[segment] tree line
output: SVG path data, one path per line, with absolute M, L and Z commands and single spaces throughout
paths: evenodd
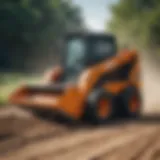
M 67 31 L 72 30 L 83 29 L 84 26 L 82 17 L 81 10 L 69 0 L 0 0 L 0 70 L 4 71 L 13 70 L 25 70 L 31 65 L 30 69 L 32 69 L 35 63 L 44 63 L 38 60 L 54 58 L 58 51 L 57 48 L 59 40 Z
M 112 15 L 110 22 L 107 25 L 107 30 L 113 32 L 118 38 L 119 44 L 122 48 L 124 46 L 135 47 L 141 50 L 145 50 L 149 52 L 150 54 L 154 54 L 154 56 L 159 56 L 160 54 L 160 48 L 159 50 L 160 44 L 160 1 L 158 0 L 119 0 L 119 1 L 110 7 Z

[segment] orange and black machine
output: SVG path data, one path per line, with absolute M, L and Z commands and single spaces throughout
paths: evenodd
M 65 36 L 64 45 L 64 49 L 61 55 L 61 61 L 59 65 L 54 67 L 43 76 L 46 78 L 47 83 L 42 85 L 27 85 L 21 86 L 10 95 L 9 99 L 10 103 L 27 108 L 33 108 L 37 110 L 43 109 L 45 111 L 56 112 L 56 111 L 68 116 L 76 120 L 84 119 L 91 122 L 99 123 L 103 123 L 117 116 L 138 117 L 140 114 L 141 107 L 140 65 L 137 51 L 133 50 L 126 50 L 118 51 L 118 49 L 115 36 L 107 34 L 95 33 L 72 33 Z

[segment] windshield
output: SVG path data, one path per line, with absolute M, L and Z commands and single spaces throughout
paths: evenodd
M 67 55 L 66 66 L 67 68 L 71 68 L 75 67 L 73 68 L 81 67 L 83 63 L 85 54 L 85 49 L 86 47 L 83 39 L 77 38 L 76 39 L 72 39 L 68 41 L 67 50 Z
M 66 72 L 66 79 L 74 79 L 80 72 L 84 67 L 85 56 L 86 52 L 86 44 L 84 39 L 80 38 L 72 38 L 67 41 L 67 52 L 65 62 L 66 60 L 65 64 Z

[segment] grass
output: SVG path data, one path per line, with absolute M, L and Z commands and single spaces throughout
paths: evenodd
M 33 76 L 25 75 L 18 73 L 0 73 L 0 105 L 5 104 L 7 103 L 8 99 L 8 97 L 11 93 L 13 91 L 18 87 L 23 84 L 30 83 L 28 84 L 38 82 L 38 77 Z

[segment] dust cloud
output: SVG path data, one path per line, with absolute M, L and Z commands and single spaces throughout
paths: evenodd
M 149 57 L 147 57 L 142 54 L 140 58 L 141 58 L 141 62 L 142 78 L 142 92 L 143 96 L 144 112 L 151 112 L 151 111 L 155 113 L 159 112 L 160 114 L 160 67 L 159 68 L 157 64 L 156 66 L 153 60 L 152 62 Z M 160 66 L 160 63 L 159 65 Z

